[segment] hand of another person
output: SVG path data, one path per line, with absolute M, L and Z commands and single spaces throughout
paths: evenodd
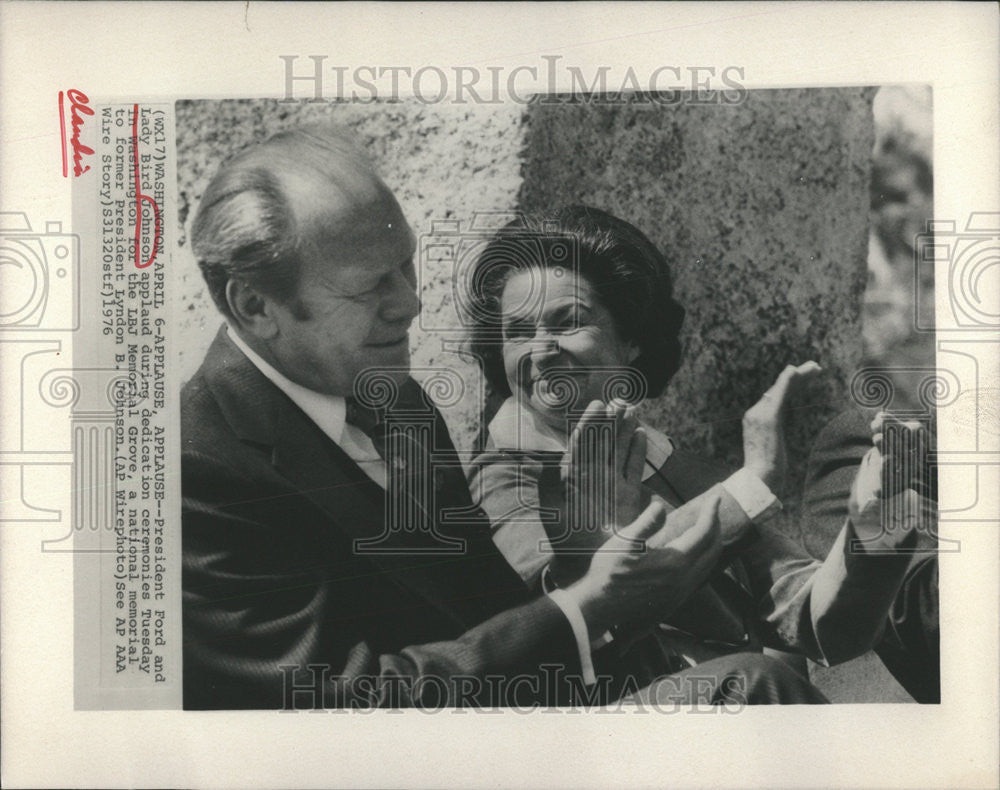
M 784 419 L 788 397 L 803 382 L 821 371 L 821 367 L 813 360 L 798 366 L 789 365 L 781 373 L 774 384 L 755 405 L 746 412 L 743 418 L 744 465 L 765 483 L 773 491 L 777 493 L 783 484 L 787 467 L 787 454 L 784 431 Z
M 883 457 L 882 482 L 882 498 L 890 498 L 901 491 L 909 489 L 928 499 L 937 500 L 930 458 L 935 449 L 934 431 L 931 425 L 918 419 L 903 420 L 890 413 L 880 412 L 871 423 L 873 434 L 873 444 Z
M 906 490 L 911 490 L 923 497 L 933 499 L 931 475 L 928 462 L 933 436 L 927 425 L 918 420 L 903 421 L 886 412 L 879 412 L 870 425 L 873 435 L 873 446 L 862 460 L 852 486 L 848 503 L 849 513 L 854 521 L 878 500 L 889 499 Z
M 706 500 L 695 524 L 677 537 L 665 529 L 666 511 L 661 501 L 653 501 L 634 522 L 623 527 L 594 554 L 587 573 L 567 590 L 576 598 L 591 634 L 598 634 L 617 624 L 655 622 L 667 617 L 706 581 L 716 566 L 722 551 L 721 533 L 718 515 L 719 497 L 715 496 Z

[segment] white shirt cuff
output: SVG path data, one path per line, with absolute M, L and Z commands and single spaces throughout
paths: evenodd
M 761 522 L 772 516 L 782 508 L 781 503 L 769 488 L 761 479 L 744 467 L 739 469 L 722 483 L 723 488 L 733 497 L 751 521 Z
M 588 629 L 579 606 L 573 598 L 566 590 L 556 589 L 547 593 L 548 597 L 559 607 L 570 623 L 576 642 L 580 660 L 583 682 L 588 685 L 596 684 L 596 677 L 593 666 Z
M 542 569 L 541 580 L 542 591 L 547 594 L 558 588 L 551 576 L 551 565 L 547 565 Z M 613 641 L 614 637 L 611 631 L 605 631 L 604 633 L 590 641 L 591 652 L 595 651 Z

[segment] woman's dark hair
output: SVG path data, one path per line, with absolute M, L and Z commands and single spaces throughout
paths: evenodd
M 621 336 L 637 346 L 641 353 L 632 364 L 644 377 L 648 396 L 660 395 L 679 366 L 681 354 L 680 333 L 685 310 L 674 299 L 668 262 L 651 241 L 633 225 L 598 209 L 581 206 L 568 206 L 551 215 L 520 215 L 496 232 L 480 253 L 464 278 L 464 323 L 471 330 L 467 348 L 481 366 L 492 395 L 510 396 L 503 364 L 501 298 L 508 278 L 520 270 L 558 266 L 580 272 L 612 317 Z

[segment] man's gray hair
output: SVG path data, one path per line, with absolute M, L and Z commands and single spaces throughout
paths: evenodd
M 300 273 L 303 239 L 289 196 L 289 177 L 325 175 L 333 184 L 353 182 L 359 173 L 378 179 L 370 161 L 345 130 L 332 126 L 313 126 L 281 132 L 240 152 L 221 166 L 204 193 L 191 229 L 192 249 L 213 300 L 220 311 L 228 318 L 234 318 L 225 295 L 229 280 L 238 280 L 282 302 L 292 303 Z M 292 310 L 302 311 L 293 303 Z

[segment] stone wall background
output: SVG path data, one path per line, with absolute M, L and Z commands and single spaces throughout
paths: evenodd
M 593 205 L 628 219 L 650 237 L 671 261 L 677 299 L 687 310 L 684 330 L 685 354 L 681 369 L 661 398 L 647 403 L 643 416 L 688 448 L 736 467 L 742 462 L 741 415 L 760 398 L 786 364 L 817 360 L 825 375 L 791 405 L 788 434 L 790 471 L 781 528 L 811 544 L 799 528 L 798 502 L 808 450 L 818 430 L 849 404 L 847 385 L 862 355 L 861 310 L 867 274 L 869 187 L 874 132 L 871 109 L 872 89 L 750 91 L 744 103 L 704 105 L 685 103 L 667 109 L 654 104 L 539 106 L 531 110 L 520 204 L 532 211 L 570 201 Z M 815 547 L 823 552 L 832 535 L 823 537 Z
M 177 300 L 181 354 L 180 367 L 182 382 L 193 376 L 222 320 L 211 301 L 187 242 L 187 234 L 202 194 L 219 165 L 236 152 L 279 131 L 310 123 L 331 122 L 350 129 L 371 154 L 387 184 L 393 191 L 416 234 L 429 233 L 434 220 L 467 219 L 477 210 L 514 209 L 520 184 L 520 156 L 523 143 L 521 108 L 515 105 L 457 106 L 400 102 L 371 104 L 287 103 L 274 100 L 178 101 L 176 108 L 179 209 L 179 267 L 182 273 Z M 410 333 L 414 367 L 444 365 L 457 370 L 464 381 L 477 382 L 476 368 L 455 353 L 443 351 L 442 333 L 421 331 L 421 325 L 453 327 L 451 338 L 460 334 L 452 299 L 451 268 L 444 264 L 420 267 L 422 314 Z M 459 442 L 469 447 L 478 409 L 475 386 L 458 406 L 444 410 Z
M 690 450 L 739 466 L 741 458 L 740 425 L 742 414 L 767 388 L 785 364 L 817 359 L 826 371 L 821 382 L 796 402 L 789 430 L 791 474 L 782 529 L 821 550 L 831 536 L 804 536 L 798 528 L 798 493 L 809 444 L 821 425 L 848 405 L 846 385 L 862 354 L 860 314 L 866 278 L 870 171 L 873 141 L 872 88 L 751 91 L 741 104 L 636 101 L 514 105 L 424 105 L 414 100 L 375 104 L 287 103 L 271 100 L 178 102 L 177 109 L 181 278 L 179 323 L 182 379 L 192 376 L 220 322 L 188 249 L 187 230 L 203 191 L 221 161 L 250 143 L 299 124 L 330 121 L 351 129 L 371 154 L 418 235 L 431 233 L 434 220 L 458 220 L 465 231 L 482 213 L 548 209 L 575 201 L 608 210 L 638 225 L 672 260 L 678 298 L 687 310 L 684 365 L 664 396 L 646 405 L 643 415 Z M 481 379 L 475 366 L 451 349 L 461 334 L 452 291 L 453 269 L 447 262 L 419 261 L 423 312 L 411 335 L 415 370 L 443 365 L 458 372 L 467 389 L 458 404 L 443 409 L 460 448 L 470 448 L 479 424 Z
M 458 220 L 466 230 L 476 214 L 548 209 L 565 202 L 582 202 L 616 213 L 637 225 L 672 259 L 677 295 L 686 308 L 684 365 L 663 397 L 645 405 L 644 416 L 690 450 L 733 463 L 740 462 L 740 418 L 786 363 L 817 359 L 827 372 L 794 406 L 789 433 L 793 476 L 785 496 L 786 512 L 780 527 L 820 556 L 834 536 L 800 533 L 798 488 L 810 442 L 821 424 L 850 404 L 846 386 L 862 359 L 862 311 L 868 260 L 871 163 L 874 140 L 871 88 L 750 91 L 743 104 L 650 104 L 426 105 L 410 101 L 366 105 L 286 103 L 273 100 L 177 102 L 180 249 L 175 260 L 181 272 L 176 301 L 182 380 L 194 374 L 221 321 L 206 291 L 187 244 L 187 230 L 204 188 L 220 162 L 246 145 L 288 127 L 327 120 L 351 128 L 369 150 L 417 234 L 430 234 L 434 220 Z M 470 448 L 479 424 L 481 386 L 477 368 L 445 346 L 461 337 L 452 294 L 452 267 L 424 260 L 420 273 L 423 314 L 411 332 L 414 368 L 444 366 L 455 370 L 466 384 L 465 397 L 444 412 L 459 447 Z M 830 670 L 811 665 L 812 678 L 834 702 L 903 701 L 910 699 L 872 654 Z

